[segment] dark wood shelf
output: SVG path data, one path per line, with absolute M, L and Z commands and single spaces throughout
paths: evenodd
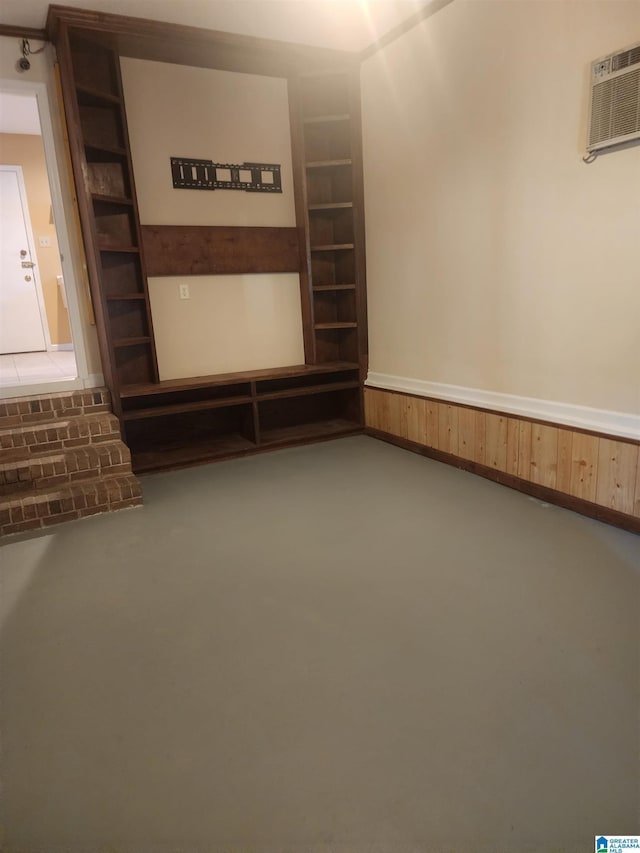
M 323 252 L 340 251 L 351 250 L 355 247 L 353 243 L 336 243 L 334 244 L 316 245 L 310 247 L 311 252 Z
M 148 336 L 140 336 L 136 337 L 122 338 L 113 341 L 113 347 L 117 349 L 133 346 L 145 345 L 151 343 L 151 338 Z
M 357 328 L 358 323 L 354 322 L 332 322 L 330 323 L 316 323 L 313 327 L 317 330 L 346 329 L 351 328 Z
M 78 102 L 83 105 L 90 106 L 108 106 L 121 105 L 121 99 L 116 95 L 76 83 L 76 90 L 78 98 Z
M 332 203 L 311 204 L 307 205 L 310 212 L 317 211 L 328 211 L 342 209 L 348 209 L 353 208 L 353 202 L 330 202 Z
M 363 429 L 361 425 L 343 418 L 269 429 L 261 431 L 261 445 L 285 444 L 336 437 L 342 435 L 358 433 Z
M 124 412 L 123 417 L 124 421 L 138 420 L 148 418 L 161 417 L 174 414 L 202 411 L 219 408 L 227 408 L 252 402 L 253 397 L 244 395 L 246 396 L 233 397 L 211 400 L 205 400 L 186 403 L 179 403 L 162 406 L 142 408 Z
M 337 159 L 313 161 L 306 162 L 306 169 L 312 169 L 330 168 L 351 166 L 353 162 L 351 158 L 344 158 L 342 159 Z
M 84 145 L 85 150 L 95 152 L 106 155 L 113 155 L 123 159 L 128 154 L 125 148 L 117 146 L 112 146 L 101 143 L 96 143 L 85 140 Z
M 308 116 L 303 119 L 304 124 L 316 124 L 325 123 L 346 122 L 350 120 L 351 116 L 347 113 L 338 113 L 334 114 L 330 114 L 314 116 Z
M 105 195 L 104 194 L 92 193 L 91 196 L 93 201 L 118 206 L 122 206 L 133 207 L 133 199 L 126 197 L 121 197 Z
M 159 447 L 143 451 L 132 450 L 132 463 L 133 471 L 138 474 L 189 466 L 217 459 L 245 455 L 256 451 L 257 445 L 239 433 L 229 433 L 222 436 L 215 436 L 208 440 L 201 440 L 196 443 L 177 447 L 175 446 Z
M 124 246 L 112 245 L 100 244 L 98 248 L 100 252 L 111 253 L 120 253 L 139 254 L 140 251 L 139 247 L 133 246 Z
M 106 297 L 107 302 L 137 301 L 146 302 L 146 298 L 145 294 L 139 293 L 134 294 L 110 295 Z
M 316 292 L 346 291 L 357 289 L 355 284 L 329 284 L 327 285 L 313 285 L 313 291 Z
M 257 401 L 266 400 L 284 399 L 293 397 L 306 396 L 359 387 L 359 383 L 356 379 L 352 381 L 330 383 L 322 385 L 310 386 L 271 392 L 257 392 Z
M 157 383 L 146 383 L 125 385 L 120 388 L 120 395 L 122 399 L 127 399 L 178 391 L 185 391 L 245 382 L 281 379 L 309 376 L 317 374 L 331 373 L 359 369 L 358 363 L 346 361 L 335 361 L 312 365 L 294 365 L 280 368 L 238 372 L 197 377 L 186 379 L 165 380 Z

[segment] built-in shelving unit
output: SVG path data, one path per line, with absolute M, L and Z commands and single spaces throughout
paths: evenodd
M 354 68 L 326 73 L 319 68 L 336 66 L 333 53 L 310 48 L 306 58 L 297 50 L 288 55 L 284 45 L 226 35 L 215 50 L 222 35 L 115 16 L 52 6 L 49 17 L 49 33 L 57 48 L 73 168 L 104 372 L 136 472 L 152 471 L 350 434 L 363 429 L 363 382 L 366 372 L 366 324 L 358 83 Z M 274 269 L 295 269 L 299 252 L 306 364 L 264 370 L 160 381 L 147 283 L 144 234 L 139 218 L 119 62 L 121 55 L 195 64 L 232 71 L 287 76 L 290 89 L 297 225 L 292 238 L 293 265 Z M 251 252 L 251 272 L 267 271 L 274 262 L 275 235 L 235 252 L 232 263 L 245 269 L 240 255 Z M 225 234 L 220 245 L 242 247 L 252 236 Z M 151 265 L 167 247 L 152 240 L 154 252 L 145 244 Z M 278 257 L 288 257 L 288 236 L 282 232 Z M 199 235 L 180 236 L 182 248 Z M 218 266 L 219 254 L 206 261 Z

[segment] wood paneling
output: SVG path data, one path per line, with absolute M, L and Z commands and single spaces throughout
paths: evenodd
M 297 228 L 210 226 L 173 226 L 143 225 L 141 230 L 148 276 L 210 275 L 257 273 L 298 272 L 300 267 Z
M 595 502 L 596 498 L 596 492 L 598 464 L 599 438 L 595 436 L 579 433 L 573 433 L 571 460 L 571 474 L 569 494 L 588 501 Z
M 566 493 L 570 493 L 572 466 L 572 454 L 573 434 L 570 430 L 562 429 L 558 429 L 557 465 L 557 474 L 556 489 Z
M 633 514 L 638 462 L 638 446 L 613 440 L 600 439 L 598 462 L 598 471 L 596 497 L 596 502 L 604 506 L 610 507 L 624 513 Z
M 557 460 L 558 432 L 557 428 L 535 423 L 531 427 L 531 449 L 530 480 L 535 483 L 551 488 L 555 488 L 557 479 Z
M 507 463 L 506 472 L 511 475 L 516 476 L 518 472 L 519 452 L 519 421 L 509 417 L 507 428 Z
M 406 399 L 407 417 L 407 439 L 418 443 L 425 444 L 426 440 L 427 406 L 426 401 L 422 398 L 411 397 Z
M 518 421 L 518 463 L 517 476 L 526 480 L 531 480 L 531 439 L 532 425 L 530 421 Z
M 376 431 L 428 449 L 428 454 L 446 461 L 460 459 L 460 466 L 540 496 L 558 495 L 557 503 L 615 523 L 619 515 L 640 518 L 640 447 L 638 442 L 627 441 L 519 418 L 512 418 L 502 414 L 368 387 L 365 391 L 366 407 L 366 425 Z
M 458 422 L 458 455 L 466 459 L 473 460 L 476 456 L 476 411 L 469 408 L 460 408 Z
M 486 453 L 486 413 L 483 411 L 475 410 L 475 454 L 474 461 L 484 464 Z
M 426 409 L 427 422 L 426 429 L 427 445 L 433 447 L 438 447 L 439 435 L 439 404 L 431 400 L 427 400 Z
M 438 449 L 444 452 L 458 455 L 458 412 L 459 410 L 458 406 L 441 403 L 439 406 L 439 436 Z
M 506 471 L 507 465 L 507 417 L 490 413 L 486 415 L 486 438 L 485 459 L 484 464 L 497 470 Z

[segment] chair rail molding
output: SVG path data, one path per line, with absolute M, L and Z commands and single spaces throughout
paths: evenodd
M 640 415 L 593 408 L 572 404 L 495 392 L 380 373 L 370 371 L 365 384 L 368 387 L 450 402 L 461 405 L 515 415 L 522 418 L 549 422 L 559 425 L 633 440 L 640 441 Z

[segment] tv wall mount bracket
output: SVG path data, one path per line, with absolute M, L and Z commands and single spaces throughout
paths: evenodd
M 237 164 L 217 163 L 210 160 L 170 157 L 173 188 L 182 189 L 211 190 L 221 189 L 238 190 L 253 192 L 282 193 L 280 164 L 250 163 Z

